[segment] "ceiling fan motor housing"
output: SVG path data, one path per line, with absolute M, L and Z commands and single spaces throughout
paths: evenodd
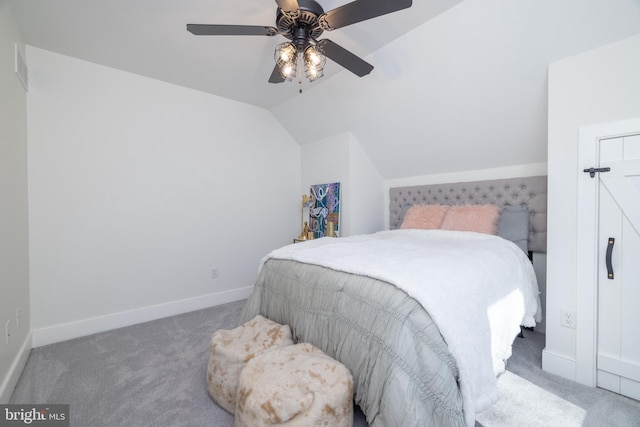
M 315 39 L 323 33 L 323 29 L 318 24 L 318 17 L 324 14 L 324 10 L 320 4 L 313 0 L 298 0 L 299 8 L 297 11 L 284 11 L 278 7 L 277 11 L 276 24 L 279 31 L 283 32 L 283 36 L 291 40 L 299 49 L 303 49 L 309 43 L 309 39 Z

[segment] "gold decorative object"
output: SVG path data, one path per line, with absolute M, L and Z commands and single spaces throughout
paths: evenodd
M 327 222 L 326 235 L 328 237 L 335 237 L 335 224 L 333 221 L 329 221 Z
M 304 210 L 306 207 L 310 207 L 313 201 L 309 195 L 304 194 L 302 195 L 301 212 L 301 226 L 302 230 L 300 236 L 297 238 L 304 240 L 309 239 L 313 239 L 313 232 L 309 231 L 308 223 L 304 219 Z

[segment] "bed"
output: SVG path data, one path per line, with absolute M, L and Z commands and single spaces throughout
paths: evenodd
M 349 368 L 354 378 L 354 398 L 371 426 L 473 426 L 478 413 L 498 400 L 496 376 L 502 372 L 511 353 L 511 345 L 522 326 L 533 327 L 540 318 L 540 303 L 535 275 L 530 260 L 532 252 L 546 252 L 546 176 L 475 182 L 395 188 L 390 189 L 389 229 L 374 234 L 339 238 L 324 238 L 284 247 L 272 252 L 262 260 L 256 285 L 243 310 L 241 323 L 259 314 L 291 327 L 295 341 L 312 343 Z M 475 209 L 498 211 L 496 235 L 466 230 L 447 216 L 449 212 L 469 212 Z M 420 209 L 437 209 L 430 205 L 447 206 L 442 223 L 438 227 L 412 228 L 409 219 Z

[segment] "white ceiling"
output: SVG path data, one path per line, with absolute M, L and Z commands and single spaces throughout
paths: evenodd
M 275 45 L 287 40 L 283 37 L 247 36 L 195 36 L 185 30 L 187 23 L 275 26 L 276 4 L 274 0 L 134 0 L 12 0 L 12 6 L 27 44 L 96 63 L 207 92 L 254 105 L 269 108 L 298 94 L 298 83 L 270 84 L 268 80 L 275 64 L 273 57 Z M 415 5 L 407 9 L 323 34 L 320 39 L 328 38 L 359 56 L 365 56 L 462 0 L 417 0 Z M 313 84 L 320 85 L 332 75 L 344 69 L 329 60 L 324 77 Z M 343 0 L 320 0 L 325 12 L 349 2 Z
M 582 1 L 578 0 L 466 0 L 376 51 L 366 59 L 378 64 L 377 72 L 360 81 L 344 73 L 334 76 L 324 84 L 272 108 L 272 112 L 287 128 L 297 142 L 306 144 L 348 131 L 363 147 L 384 178 L 389 179 L 547 162 L 548 64 L 640 33 L 640 0 Z M 316 114 L 309 114 L 310 104 Z
M 269 84 L 267 80 L 273 68 L 273 50 L 283 37 L 195 37 L 185 30 L 186 23 L 273 25 L 276 7 L 274 0 L 220 1 L 216 0 L 11 0 L 12 8 L 27 44 L 122 70 L 192 88 L 269 109 L 300 145 L 349 132 L 357 139 L 385 179 L 544 162 L 547 157 L 547 64 L 637 34 L 640 30 L 640 0 L 580 1 L 576 0 L 415 0 L 412 8 L 322 34 L 373 64 L 375 68 L 370 75 L 360 78 L 332 63 L 327 66 L 325 77 L 312 84 L 303 83 L 303 94 L 298 94 L 298 83 Z M 327 11 L 347 1 L 319 0 Z

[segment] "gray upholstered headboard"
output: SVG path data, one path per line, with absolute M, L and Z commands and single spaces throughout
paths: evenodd
M 390 229 L 395 229 L 400 227 L 403 214 L 408 205 L 419 204 L 441 204 L 450 205 L 473 204 L 493 204 L 500 207 L 509 206 L 527 206 L 530 214 L 530 225 L 528 245 L 529 252 L 546 252 L 547 192 L 547 176 L 541 176 L 493 180 L 391 188 L 390 193 Z

